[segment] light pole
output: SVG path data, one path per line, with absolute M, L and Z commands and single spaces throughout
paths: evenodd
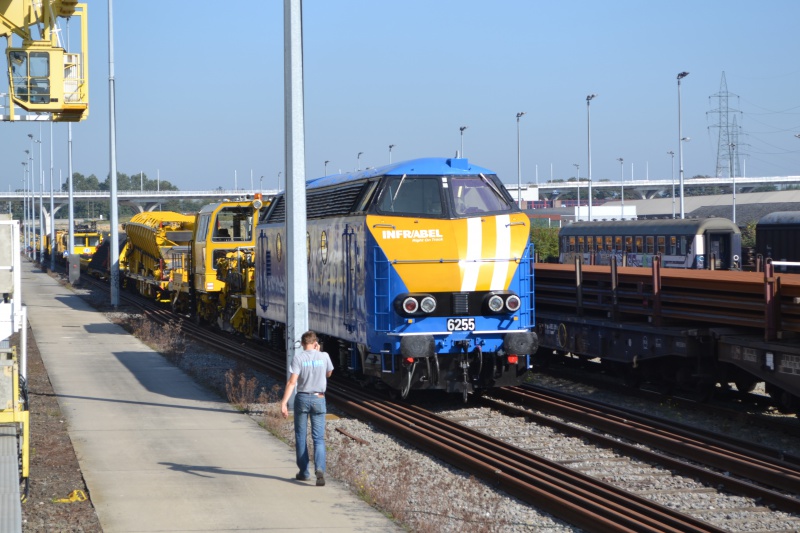
M 729 161 L 730 170 L 729 171 L 731 176 L 732 182 L 732 221 L 735 225 L 736 221 L 736 196 L 735 173 L 735 168 L 733 156 L 735 153 L 736 144 L 731 142 L 729 145 L 731 151 Z
M 360 169 L 360 158 L 363 153 L 364 152 L 358 152 L 357 157 L 357 166 L 356 171 L 359 171 Z
M 329 160 L 325 160 L 324 163 L 324 175 L 328 176 L 327 175 L 327 166 L 330 161 Z
M 591 94 L 586 96 L 587 110 L 587 140 L 588 162 L 588 220 L 592 221 L 592 172 L 591 149 L 591 139 L 590 116 L 590 102 L 598 95 L 594 94 Z
M 521 191 L 521 161 L 520 138 L 520 118 L 526 114 L 526 112 L 519 112 L 516 114 L 517 134 L 517 140 L 518 162 L 518 187 L 517 191 L 518 201 L 518 207 L 522 210 Z M 463 136 L 462 138 L 462 151 L 463 149 Z M 462 133 L 463 135 L 463 128 Z
M 50 241 L 51 245 L 50 256 L 50 270 L 55 271 L 55 257 L 56 253 L 55 232 L 55 219 L 54 215 L 55 209 L 54 202 L 53 173 L 54 169 L 53 152 L 53 123 L 51 120 L 50 125 L 50 141 L 49 145 L 50 151 L 50 215 Z
M 282 173 L 280 170 L 277 175 L 277 187 L 279 191 L 280 189 L 281 182 L 280 178 Z
M 39 240 L 40 244 L 39 249 L 39 262 L 43 267 L 44 253 L 45 249 L 44 242 L 45 231 L 43 211 L 44 207 L 43 199 L 44 183 L 44 176 L 42 164 L 42 152 L 41 129 L 41 124 L 40 126 L 40 135 L 38 140 L 34 140 L 39 146 L 39 170 L 40 184 L 39 207 Z
M 30 182 L 30 202 L 29 211 L 30 219 L 29 236 L 30 242 L 26 245 L 31 247 L 31 251 L 30 256 L 31 260 L 35 260 L 35 227 L 34 223 L 35 219 L 35 183 L 33 175 L 34 165 L 33 161 L 34 145 L 34 138 L 33 134 L 28 134 L 30 141 L 30 147 L 28 171 Z M 33 240 L 33 244 L 29 243 Z
M 620 162 L 621 176 L 620 180 L 621 182 L 621 220 L 624 220 L 624 162 L 623 158 L 616 158 Z
M 683 164 L 682 141 L 683 141 L 681 119 L 681 80 L 690 74 L 687 72 L 680 72 L 677 76 L 678 98 L 678 127 L 679 149 L 679 171 L 680 193 L 680 218 L 685 219 L 684 198 L 684 173 Z
M 576 167 L 576 173 L 577 191 L 577 195 L 578 221 L 580 218 L 579 214 L 580 212 L 580 174 L 579 169 L 580 165 L 576 163 L 572 165 Z
M 28 247 L 30 245 L 29 236 L 29 228 L 31 213 L 29 202 L 29 193 L 30 191 L 28 179 L 30 168 L 29 160 L 30 158 L 30 151 L 25 149 L 26 157 L 26 161 L 23 162 L 24 168 L 24 209 L 25 215 L 24 219 L 25 239 L 25 254 L 29 256 Z
M 23 235 L 25 245 L 24 252 L 27 256 L 28 252 L 27 248 L 29 244 L 28 235 L 28 207 L 27 184 L 27 161 L 22 162 L 23 168 Z
M 260 176 L 260 186 L 259 191 L 263 193 L 263 181 L 264 175 Z
M 390 144 L 389 147 L 389 164 L 393 163 L 392 162 L 392 150 L 395 146 L 394 144 Z
M 469 127 L 467 126 L 462 126 L 459 128 L 460 132 L 460 150 L 459 157 L 463 158 L 464 156 L 463 143 L 463 139 L 464 131 Z
M 675 191 L 674 168 L 674 151 L 667 151 L 667 155 L 671 156 L 671 170 L 672 192 L 672 218 L 675 219 L 676 212 L 675 199 Z

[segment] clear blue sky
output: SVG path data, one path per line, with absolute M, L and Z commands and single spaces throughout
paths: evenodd
M 460 147 L 459 126 L 469 126 L 464 133 L 464 155 L 477 164 L 495 170 L 504 182 L 517 183 L 516 112 L 526 112 L 520 123 L 522 183 L 544 181 L 551 177 L 567 179 L 575 175 L 575 162 L 587 176 L 587 94 L 597 94 L 591 105 L 592 179 L 620 179 L 619 156 L 624 159 L 624 179 L 670 179 L 670 149 L 678 168 L 677 72 L 689 71 L 681 86 L 684 143 L 685 176 L 715 173 L 719 116 L 714 114 L 723 70 L 739 127 L 739 145 L 747 176 L 800 175 L 800 81 L 797 35 L 800 5 L 797 0 L 550 2 L 527 0 L 306 0 L 303 6 L 304 24 L 306 177 L 322 176 L 326 159 L 329 173 L 354 169 L 361 151 L 361 167 L 387 164 L 389 144 L 393 144 L 393 161 L 430 156 L 453 156 Z M 116 0 L 114 15 L 118 171 L 168 180 L 183 190 L 233 188 L 235 171 L 239 188 L 250 188 L 251 170 L 256 187 L 274 188 L 283 169 L 283 2 L 258 0 L 230 2 L 194 1 Z M 91 88 L 89 120 L 73 125 L 74 171 L 104 179 L 109 171 L 107 1 L 89 0 Z M 38 136 L 38 125 L 17 122 L 0 124 L 3 155 L 0 172 L 2 191 L 21 185 L 23 150 L 29 147 L 28 132 Z M 54 176 L 67 175 L 66 124 L 54 125 Z M 44 124 L 44 167 L 49 168 L 49 124 Z

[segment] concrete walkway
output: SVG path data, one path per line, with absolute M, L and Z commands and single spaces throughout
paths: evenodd
M 23 262 L 23 296 L 33 333 L 58 399 L 91 497 L 105 533 L 130 532 L 280 531 L 302 532 L 335 531 L 400 531 L 396 525 L 331 479 L 325 487 L 295 480 L 294 451 L 198 384 L 158 354 L 114 324 L 65 287 L 27 262 Z M 36 483 L 36 472 L 31 472 L 31 482 Z

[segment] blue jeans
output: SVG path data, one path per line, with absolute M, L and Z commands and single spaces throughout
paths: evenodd
M 312 394 L 297 393 L 294 402 L 294 418 L 296 449 L 296 462 L 300 473 L 303 477 L 310 478 L 309 465 L 309 456 L 307 442 L 307 428 L 309 416 L 311 420 L 312 437 L 314 445 L 314 460 L 315 470 L 326 472 L 325 430 L 326 403 L 325 398 Z

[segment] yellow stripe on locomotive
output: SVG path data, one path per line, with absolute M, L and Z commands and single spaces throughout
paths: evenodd
M 527 216 L 522 213 L 511 213 L 506 215 L 486 216 L 455 220 L 433 219 L 423 219 L 374 215 L 367 216 L 367 225 L 374 238 L 395 268 L 410 292 L 456 292 L 504 290 L 508 288 L 515 271 L 514 265 L 518 264 L 526 250 L 529 230 Z

